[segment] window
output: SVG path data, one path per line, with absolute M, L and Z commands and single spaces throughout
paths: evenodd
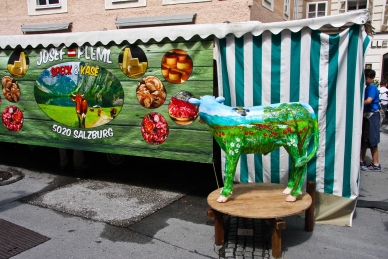
M 67 11 L 67 4 L 68 0 L 28 0 L 28 15 L 42 15 L 51 14 L 66 13 Z
M 105 0 L 105 9 L 112 9 L 129 8 L 138 7 L 142 7 L 146 6 L 146 0 Z
M 290 12 L 290 0 L 284 0 L 284 18 L 287 20 L 289 20 Z
M 349 0 L 348 2 L 348 6 L 347 10 L 349 11 L 363 9 L 367 9 L 367 1 L 351 1 Z
M 339 13 L 342 13 L 350 11 L 358 10 L 363 9 L 367 9 L 368 7 L 368 0 L 338 0 L 339 9 Z
M 299 2 L 298 0 L 294 0 L 294 3 L 293 10 L 294 8 L 293 13 L 293 19 L 295 20 L 299 19 Z
M 60 0 L 39 0 L 35 1 L 37 2 L 37 8 L 59 8 L 60 6 Z
M 262 5 L 272 11 L 274 10 L 274 4 L 273 2 L 275 1 L 271 0 L 262 0 Z
M 307 12 L 307 18 L 313 18 L 326 16 L 327 12 L 327 7 L 326 3 L 328 2 L 316 2 L 312 3 L 307 3 L 307 9 L 306 14 Z
M 163 5 L 176 4 L 190 3 L 201 2 L 209 2 L 212 0 L 163 0 Z

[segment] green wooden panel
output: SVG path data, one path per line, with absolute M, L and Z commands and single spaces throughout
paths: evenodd
M 67 57 L 67 49 L 63 50 L 65 54 L 61 60 L 55 60 L 40 64 L 41 53 L 51 49 L 27 49 L 23 50 L 29 58 L 29 65 L 26 75 L 21 78 L 15 78 L 20 88 L 20 100 L 16 103 L 9 102 L 2 94 L 1 110 L 8 106 L 16 106 L 23 112 L 24 122 L 21 130 L 17 132 L 10 132 L 4 127 L 0 125 L 0 141 L 20 143 L 31 145 L 70 148 L 99 152 L 123 154 L 139 156 L 207 163 L 212 162 L 213 139 L 207 126 L 196 121 L 188 125 L 178 125 L 168 116 L 168 106 L 171 96 L 177 92 L 183 90 L 187 91 L 198 97 L 208 94 L 213 94 L 213 41 L 191 41 L 171 42 L 167 41 L 160 43 L 142 43 L 138 45 L 146 54 L 148 65 L 147 71 L 141 78 L 130 78 L 121 71 L 118 61 L 120 53 L 129 44 L 102 46 L 93 46 L 110 51 L 110 63 L 88 60 L 84 57 Z M 35 100 L 34 86 L 38 77 L 46 70 L 66 62 L 81 62 L 79 61 L 92 63 L 106 69 L 119 80 L 124 92 L 124 102 L 116 118 L 104 125 L 92 128 L 81 129 L 76 127 L 67 126 L 52 119 L 42 110 Z M 193 61 L 193 70 L 189 79 L 181 84 L 174 84 L 167 81 L 162 75 L 161 64 L 164 55 L 171 49 L 180 49 L 185 51 Z M 166 87 L 167 97 L 163 105 L 155 109 L 147 109 L 140 105 L 136 96 L 137 85 L 143 76 L 157 76 Z M 164 116 L 167 122 L 169 131 L 167 139 L 161 145 L 150 145 L 142 138 L 141 127 L 142 120 L 149 112 L 157 112 Z M 0 77 L 12 76 L 8 70 L 7 64 L 14 50 L 13 49 L 0 50 Z M 78 119 L 74 107 L 65 112 L 74 117 L 75 125 Z M 96 111 L 88 111 L 86 121 L 96 115 Z

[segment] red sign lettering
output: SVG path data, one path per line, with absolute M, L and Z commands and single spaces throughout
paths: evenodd
M 72 67 L 71 65 L 66 65 L 68 66 L 62 66 L 52 67 L 50 71 L 52 76 L 55 77 L 59 75 L 71 75 Z

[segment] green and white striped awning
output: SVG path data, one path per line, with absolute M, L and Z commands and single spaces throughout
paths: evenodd
M 363 71 L 364 67 L 364 57 L 370 40 L 362 25 L 354 25 L 338 34 L 331 35 L 307 28 L 295 32 L 284 30 L 277 34 L 266 31 L 257 36 L 248 33 L 239 38 L 233 35 L 216 40 L 219 94 L 226 98 L 224 104 L 232 106 L 252 106 L 276 103 L 299 101 L 309 103 L 314 109 L 319 121 L 319 149 L 314 159 L 308 163 L 308 172 L 307 179 L 316 182 L 317 192 L 355 200 L 359 191 L 359 159 L 362 118 L 362 106 L 364 83 Z M 241 155 L 235 177 L 236 182 L 260 182 L 287 183 L 290 171 L 290 159 L 285 149 L 281 148 L 265 156 L 260 154 Z

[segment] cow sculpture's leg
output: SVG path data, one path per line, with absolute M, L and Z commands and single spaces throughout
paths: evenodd
M 236 171 L 237 164 L 240 156 L 240 154 L 228 154 L 229 153 L 234 151 L 224 151 L 227 153 L 226 155 L 225 176 L 224 182 L 224 186 L 221 192 L 221 194 L 217 200 L 217 202 L 227 202 L 228 200 L 228 196 L 232 193 L 234 176 Z
M 297 201 L 296 200 L 297 196 L 301 194 L 302 193 L 302 189 L 304 177 L 307 172 L 307 167 L 305 163 L 304 165 L 297 167 L 295 162 L 300 160 L 300 153 L 304 154 L 307 151 L 303 150 L 300 152 L 297 146 L 285 146 L 285 148 L 288 153 L 292 159 L 292 164 L 290 178 L 288 182 L 287 188 L 283 191 L 283 194 L 289 195 L 286 197 L 286 201 L 291 202 Z
M 296 173 L 296 169 L 294 161 L 292 161 L 292 164 L 290 176 L 286 189 L 283 192 L 283 194 L 289 195 L 291 192 L 294 186 L 295 182 L 294 178 Z
M 287 186 L 286 190 L 290 190 L 290 192 L 284 194 L 290 194 L 286 197 L 286 201 L 291 202 L 297 201 L 296 200 L 297 196 L 301 194 L 302 194 L 302 190 L 305 174 L 306 176 L 307 170 L 307 165 L 296 167 L 295 167 L 293 163 L 291 176 Z
M 291 159 L 292 165 L 291 169 L 290 178 L 288 182 L 287 188 L 283 191 L 283 194 L 289 195 L 294 186 L 294 182 L 295 182 L 294 178 L 296 174 L 296 169 L 295 162 L 299 157 L 299 150 L 297 146 L 293 146 L 289 145 L 291 146 L 284 146 Z M 296 143 L 297 139 L 294 139 L 295 143 Z

